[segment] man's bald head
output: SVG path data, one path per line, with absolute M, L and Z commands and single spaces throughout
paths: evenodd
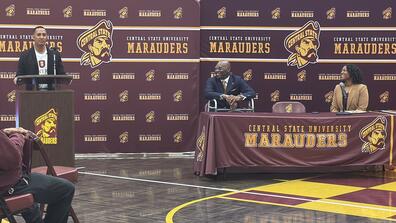
M 215 71 L 216 77 L 220 79 L 224 79 L 228 77 L 230 74 L 231 69 L 231 65 L 229 61 L 219 61 L 215 67 Z

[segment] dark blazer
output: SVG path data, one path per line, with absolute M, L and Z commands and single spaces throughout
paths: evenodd
M 16 76 L 25 75 L 34 75 L 39 73 L 39 72 L 36 55 L 35 52 L 34 47 L 33 47 L 28 50 L 22 52 L 19 59 L 18 68 Z M 56 68 L 57 74 L 65 74 L 65 73 L 60 53 L 57 51 L 52 50 L 47 47 L 47 56 L 48 54 L 47 63 L 48 63 L 47 70 L 48 74 L 54 74 L 54 61 L 53 57 L 55 51 L 56 54 Z
M 228 107 L 228 104 L 223 100 L 221 100 L 220 95 L 224 94 L 231 95 L 240 95 L 240 94 L 246 97 L 245 100 L 250 100 L 250 99 L 255 97 L 256 96 L 256 92 L 250 87 L 246 81 L 239 76 L 231 74 L 228 81 L 226 92 L 224 92 L 223 87 L 221 80 L 215 77 L 209 78 L 206 83 L 205 91 L 205 95 L 206 99 L 210 100 L 214 99 L 218 100 L 218 107 Z

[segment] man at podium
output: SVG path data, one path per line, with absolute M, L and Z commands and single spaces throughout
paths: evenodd
M 46 30 L 43 26 L 38 26 L 33 29 L 33 33 L 32 37 L 34 42 L 34 46 L 28 50 L 22 52 L 19 59 L 18 68 L 14 82 L 16 85 L 17 77 L 23 75 L 50 75 L 65 74 L 63 65 L 60 54 L 55 48 L 48 48 L 47 43 L 48 38 Z M 38 89 L 43 90 L 51 90 L 53 87 L 52 83 L 42 83 L 38 85 Z M 36 85 L 33 79 L 32 87 Z

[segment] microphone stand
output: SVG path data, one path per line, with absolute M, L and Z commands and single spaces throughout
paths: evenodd
M 341 111 L 336 113 L 336 115 L 350 115 L 353 113 L 347 112 L 345 110 L 345 109 L 347 105 L 347 94 L 345 89 L 345 85 L 344 82 L 340 82 L 340 85 L 339 83 L 342 93 L 342 107 Z

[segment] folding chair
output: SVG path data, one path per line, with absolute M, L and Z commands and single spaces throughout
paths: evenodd
M 0 197 L 0 222 L 2 218 L 7 218 L 10 223 L 16 223 L 16 220 L 13 215 L 15 215 L 21 213 L 25 210 L 30 208 L 33 207 L 34 201 L 33 195 L 31 194 L 22 194 L 24 195 L 19 195 L 3 197 Z
M 31 172 L 36 173 L 51 175 L 57 177 L 68 180 L 74 184 L 77 183 L 78 177 L 78 171 L 77 169 L 73 167 L 59 166 L 53 166 L 53 165 L 48 156 L 39 137 L 34 137 L 32 143 L 33 143 L 32 148 L 39 151 L 46 165 L 47 166 L 42 166 L 34 168 L 31 169 Z M 70 209 L 70 215 L 75 223 L 79 223 L 79 218 L 78 220 L 77 216 L 72 206 Z M 44 209 L 44 205 L 40 204 L 41 209 L 41 213 L 43 213 Z
M 250 99 L 250 100 L 239 102 L 239 108 L 237 108 L 234 110 L 232 111 L 239 112 L 254 112 L 255 107 L 253 98 Z M 232 110 L 228 108 L 218 108 L 218 103 L 216 99 L 211 99 L 213 100 L 209 100 L 205 106 L 205 111 L 208 112 L 227 112 Z
M 280 101 L 282 102 L 277 102 L 273 105 L 272 110 L 273 113 L 305 113 L 306 111 L 305 107 L 302 103 L 294 101 Z

